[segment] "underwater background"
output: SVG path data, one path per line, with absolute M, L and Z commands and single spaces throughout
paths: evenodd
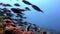
M 21 2 L 22 0 L 17 1 L 15 0 L 10 0 L 12 1 L 8 0 L 0 0 L 0 2 L 7 3 L 11 4 L 12 5 L 15 3 L 19 3 L 21 6 L 17 8 L 25 8 L 26 6 L 30 8 L 32 10 L 30 11 L 24 12 L 26 17 L 28 18 L 24 20 L 27 21 L 33 24 L 35 24 L 41 27 L 46 28 L 53 29 L 59 32 L 60 32 L 60 11 L 59 13 L 60 9 L 60 0 L 26 0 L 33 4 L 39 7 L 40 9 L 41 7 L 41 11 L 42 9 L 44 13 L 38 12 L 32 8 L 32 7 Z M 5 8 L 1 6 L 0 6 L 0 8 Z M 12 7 L 8 7 L 6 8 L 10 8 Z M 17 6 L 12 6 L 15 7 Z

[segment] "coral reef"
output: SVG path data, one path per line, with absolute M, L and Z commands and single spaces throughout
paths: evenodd
M 26 26 L 27 31 L 23 29 L 22 28 L 15 25 L 12 20 L 8 19 L 4 19 L 0 25 L 0 33 L 3 34 L 33 34 L 35 33 L 31 30 L 32 31 L 28 30 L 29 25 L 27 28 Z M 40 29 L 36 31 L 39 32 L 42 34 L 40 31 L 40 30 Z M 27 23 L 27 25 L 28 25 L 28 24 Z

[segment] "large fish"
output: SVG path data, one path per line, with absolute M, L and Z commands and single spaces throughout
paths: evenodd
M 21 11 L 26 11 L 23 9 L 15 8 L 11 8 L 11 10 L 15 13 L 21 13 Z
M 32 9 L 33 8 L 38 11 L 43 12 L 40 8 L 35 5 L 32 5 Z
M 21 6 L 17 3 L 15 3 L 14 6 Z
M 31 3 L 25 0 L 22 0 L 22 2 L 28 5 L 33 5 Z

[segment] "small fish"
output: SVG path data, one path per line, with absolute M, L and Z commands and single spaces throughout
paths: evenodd
M 19 14 L 16 15 L 19 16 L 21 18 L 23 18 L 23 15 Z
M 20 0 L 16 0 L 18 1 Z
M 3 3 L 0 3 L 1 6 Z
M 33 5 L 31 3 L 25 0 L 22 0 L 22 2 L 28 5 Z
M 8 12 L 8 9 L 6 8 L 4 8 L 0 10 L 4 11 L 2 12 L 4 13 Z
M 43 31 L 43 34 L 47 34 L 46 30 L 44 33 Z
M 14 15 L 11 13 L 7 13 L 5 14 L 9 17 L 12 17 Z
M 11 8 L 11 10 L 15 13 L 21 13 L 21 11 L 26 11 L 23 9 L 15 8 Z
M 24 25 L 27 25 L 28 23 L 29 22 L 24 22 Z
M 27 7 L 25 7 L 26 10 L 31 10 Z
M 19 25 L 19 26 L 23 26 L 23 24 L 22 19 L 18 19 L 17 22 Z
M 11 7 L 11 5 L 9 4 L 3 4 L 1 5 L 6 7 L 7 6 Z
M 36 27 L 32 28 L 36 31 L 38 30 L 38 27 Z
M 25 20 L 27 17 L 24 17 Z
M 18 12 L 16 17 L 18 17 L 22 19 L 24 19 L 24 16 L 19 13 Z
M 13 15 L 10 10 L 6 9 L 5 8 L 6 13 L 5 11 L 6 16 L 10 17 L 14 16 Z
M 13 19 L 11 20 L 17 21 L 17 19 Z
M 29 23 L 26 27 L 26 31 L 29 31 L 31 26 Z
M 0 16 L 4 16 L 3 12 L 0 10 Z
M 11 1 L 13 0 L 9 0 Z M 17 0 L 17 1 L 18 1 L 19 0 Z
M 33 8 L 38 11 L 43 12 L 40 8 L 35 5 L 32 5 Z
M 7 13 L 12 12 L 8 9 L 6 8 L 2 8 L 4 9 L 1 9 L 4 14 Z
M 17 3 L 13 4 L 16 6 L 21 6 Z
M 36 26 L 36 24 L 32 24 L 35 26 Z

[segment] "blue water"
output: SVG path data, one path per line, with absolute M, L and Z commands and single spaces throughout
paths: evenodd
M 42 9 L 44 12 L 45 13 L 38 12 L 31 7 L 32 6 L 27 5 L 22 2 L 21 1 L 21 0 L 18 1 L 18 2 L 15 0 L 9 1 L 11 0 L 0 0 L 0 2 L 7 3 L 11 4 L 12 5 L 15 3 L 19 3 L 21 6 L 17 8 L 23 8 L 27 6 L 28 7 L 32 10 L 30 11 L 25 12 L 25 16 L 27 16 L 27 19 L 24 20 L 27 21 L 37 25 L 41 27 L 54 29 L 55 30 L 60 32 L 60 0 L 26 0 L 28 1 Z M 10 8 L 12 7 L 8 7 L 6 8 Z M 1 5 L 0 7 L 2 7 Z M 15 7 L 14 5 L 13 7 Z

